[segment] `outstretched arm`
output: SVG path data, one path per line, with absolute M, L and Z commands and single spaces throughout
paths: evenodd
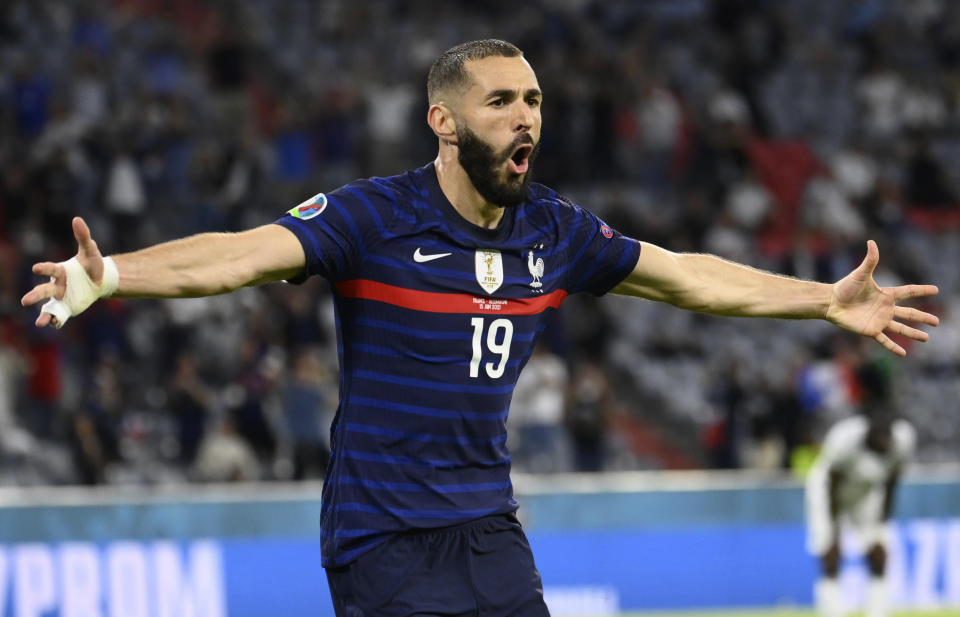
M 270 224 L 239 233 L 205 233 L 156 245 L 145 249 L 112 257 L 119 277 L 115 289 L 107 292 L 114 297 L 147 297 L 168 298 L 205 296 L 226 293 L 242 287 L 291 278 L 303 270 L 305 259 L 301 244 L 289 230 L 277 225 Z M 90 302 L 104 294 L 105 261 L 82 218 L 73 218 L 73 231 L 78 244 L 76 264 L 43 262 L 33 265 L 33 273 L 50 277 L 49 282 L 39 284 L 22 297 L 21 303 L 26 307 L 53 298 L 70 303 L 77 294 L 67 293 L 83 282 L 87 283 L 93 296 Z M 44 311 L 36 321 L 36 326 L 61 325 L 51 313 Z M 77 314 L 88 306 L 88 302 L 83 306 L 71 307 L 71 315 Z
M 905 356 L 905 350 L 888 337 L 887 332 L 922 341 L 929 339 L 927 333 L 903 324 L 902 319 L 935 326 L 939 321 L 936 316 L 913 308 L 898 306 L 897 302 L 905 299 L 935 295 L 939 291 L 934 285 L 909 285 L 881 288 L 873 280 L 873 272 L 879 260 L 879 250 L 871 239 L 865 260 L 854 271 L 832 285 L 795 279 L 762 271 L 710 255 L 673 253 L 645 242 L 636 267 L 612 292 L 666 302 L 682 308 L 712 314 L 747 317 L 768 317 L 798 319 L 825 319 L 843 328 L 874 339 L 895 355 Z

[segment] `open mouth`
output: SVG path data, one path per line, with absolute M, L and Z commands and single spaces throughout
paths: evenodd
M 508 161 L 508 165 L 512 173 L 517 174 L 521 174 L 526 173 L 529 167 L 529 156 L 533 149 L 533 146 L 529 144 L 522 144 L 513 152 Z

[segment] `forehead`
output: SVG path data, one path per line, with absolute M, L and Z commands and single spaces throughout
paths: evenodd
M 491 56 L 486 58 L 470 61 L 464 65 L 471 78 L 471 84 L 466 93 L 467 96 L 484 96 L 491 91 L 502 90 L 518 90 L 523 91 L 534 88 L 539 89 L 536 76 L 531 66 L 522 56 L 512 57 Z

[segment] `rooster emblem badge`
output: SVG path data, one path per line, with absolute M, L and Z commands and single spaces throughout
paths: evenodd
M 544 273 L 544 262 L 542 258 L 536 258 L 535 262 L 533 252 L 532 250 L 528 252 L 528 258 L 527 262 L 528 270 L 533 279 L 530 283 L 530 287 L 536 290 L 538 290 L 543 286 L 540 280 Z

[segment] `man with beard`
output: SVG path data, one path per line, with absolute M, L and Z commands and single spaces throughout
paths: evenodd
M 80 252 L 70 262 L 36 264 L 33 272 L 52 278 L 23 296 L 25 306 L 47 299 L 36 325 L 60 325 L 99 297 L 180 297 L 216 294 L 271 281 L 301 281 L 314 274 L 327 278 L 334 288 L 340 357 L 340 403 L 331 431 L 331 456 L 324 487 L 321 517 L 322 559 L 338 616 L 481 615 L 527 617 L 547 615 L 540 578 L 515 512 L 506 439 L 506 416 L 515 382 L 548 318 L 568 294 L 613 292 L 668 302 L 683 308 L 716 314 L 826 320 L 875 339 L 898 356 L 906 353 L 884 331 L 923 341 L 928 334 L 900 323 L 908 319 L 935 326 L 937 317 L 895 304 L 898 300 L 935 294 L 935 286 L 878 287 L 871 278 L 879 253 L 871 241 L 863 264 L 833 286 L 781 277 L 705 255 L 678 254 L 625 237 L 547 187 L 530 183 L 530 170 L 540 140 L 542 95 L 536 76 L 518 48 L 500 40 L 482 40 L 457 46 L 440 55 L 428 74 L 428 124 L 438 138 L 439 156 L 424 167 L 395 177 L 360 180 L 305 201 L 272 224 L 237 234 L 203 234 L 104 259 L 81 218 L 73 221 Z

